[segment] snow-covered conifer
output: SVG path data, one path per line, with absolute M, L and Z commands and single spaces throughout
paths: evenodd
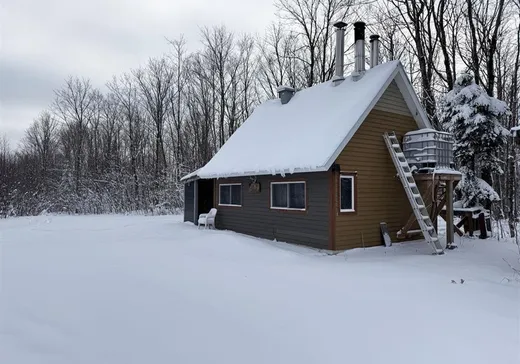
M 454 155 L 455 161 L 459 167 L 466 172 L 465 183 L 461 183 L 459 190 L 462 194 L 462 199 L 470 205 L 489 202 L 498 199 L 498 194 L 491 188 L 493 174 L 503 174 L 502 166 L 503 162 L 499 158 L 501 150 L 505 145 L 509 132 L 502 125 L 502 121 L 510 112 L 505 102 L 488 95 L 484 89 L 475 83 L 472 75 L 465 73 L 457 78 L 453 89 L 440 101 L 439 119 L 446 130 L 453 134 L 455 140 L 454 147 Z M 485 197 L 486 201 L 482 201 Z

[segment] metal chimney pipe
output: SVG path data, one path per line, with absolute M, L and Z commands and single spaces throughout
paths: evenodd
M 365 22 L 355 22 L 354 25 L 355 54 L 355 68 L 351 78 L 355 81 L 359 80 L 364 75 L 365 71 Z
M 343 75 L 344 67 L 344 46 L 345 28 L 347 24 L 341 21 L 339 21 L 334 24 L 334 26 L 336 29 L 336 39 L 335 70 L 335 74 L 333 78 L 333 82 L 335 85 L 341 83 L 344 79 L 344 73 Z
M 379 35 L 370 35 L 371 50 L 370 67 L 372 68 L 378 65 L 379 64 L 380 54 L 380 46 Z

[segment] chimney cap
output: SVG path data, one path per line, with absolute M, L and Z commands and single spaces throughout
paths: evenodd
M 366 24 L 366 23 L 362 21 L 358 21 L 354 23 L 354 25 L 356 28 L 360 27 L 365 28 Z
M 282 105 L 286 104 L 291 100 L 295 93 L 295 89 L 289 86 L 283 85 L 282 85 L 277 88 L 278 96 L 280 100 Z
M 293 92 L 296 90 L 292 87 L 287 85 L 279 85 L 276 90 L 278 93 L 286 91 Z
M 339 29 L 341 29 L 347 26 L 347 23 L 346 23 L 342 21 L 335 22 L 333 26 Z
M 371 42 L 375 40 L 377 40 L 381 37 L 379 35 L 375 34 L 371 35 L 370 36 L 370 40 Z

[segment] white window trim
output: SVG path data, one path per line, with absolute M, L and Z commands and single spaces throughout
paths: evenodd
M 219 197 L 219 201 L 218 205 L 221 206 L 238 207 L 242 207 L 242 197 L 243 199 L 242 190 L 242 183 L 229 183 L 225 184 L 219 184 L 219 190 L 218 188 Z M 241 199 L 241 204 L 222 204 L 220 200 L 221 196 L 220 190 L 221 192 L 221 186 L 235 186 L 237 185 L 241 187 L 241 194 L 240 201 Z M 231 199 L 231 194 L 230 197 Z
M 355 177 L 351 175 L 340 175 L 339 193 L 340 193 L 339 203 L 340 207 L 340 212 L 356 212 L 355 207 L 356 209 L 355 202 Z M 343 179 L 351 179 L 352 187 L 352 194 L 351 199 L 352 197 L 352 209 L 341 209 L 341 192 L 342 194 L 341 187 L 341 180 Z
M 288 181 L 286 182 L 271 182 L 270 185 L 270 208 L 274 210 L 279 210 L 300 211 L 306 211 L 307 207 L 307 200 L 306 181 Z M 273 207 L 273 192 L 272 185 L 279 184 L 300 184 L 303 183 L 304 185 L 304 199 L 305 207 L 303 208 L 277 207 Z M 289 187 L 287 190 L 287 200 L 289 203 Z

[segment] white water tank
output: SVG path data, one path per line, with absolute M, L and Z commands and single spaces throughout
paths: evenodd
M 420 129 L 418 130 L 409 132 L 404 135 L 403 142 L 403 151 L 406 158 L 411 167 L 415 166 L 417 170 L 434 169 L 454 169 L 453 154 L 453 138 L 451 134 L 445 132 L 441 132 L 433 129 Z

